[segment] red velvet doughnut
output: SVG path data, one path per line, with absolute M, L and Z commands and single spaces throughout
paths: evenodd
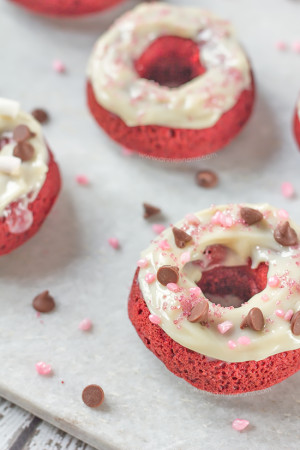
M 300 122 L 298 112 L 298 110 L 295 111 L 294 120 L 294 131 L 295 137 L 299 147 L 300 149 Z
M 9 253 L 16 248 L 20 246 L 37 233 L 50 211 L 55 202 L 61 187 L 61 181 L 59 169 L 50 150 L 49 152 L 50 157 L 49 162 L 49 169 L 47 173 L 46 179 L 36 199 L 31 203 L 29 203 L 28 208 L 33 213 L 33 222 L 30 228 L 26 231 L 19 234 L 11 233 L 7 225 L 5 217 L 0 220 L 0 255 Z
M 282 381 L 300 370 L 300 349 L 280 353 L 259 361 L 252 361 L 229 363 L 218 360 L 212 360 L 182 346 L 169 337 L 159 326 L 151 323 L 148 317 L 150 313 L 140 290 L 138 280 L 138 269 L 135 275 L 130 293 L 128 307 L 129 317 L 137 332 L 144 343 L 166 366 L 172 372 L 197 388 L 216 394 L 225 394 L 234 395 L 268 388 Z M 258 277 L 261 279 L 262 271 Z
M 250 117 L 253 108 L 255 93 L 254 81 L 252 77 L 251 89 L 243 91 L 234 107 L 222 115 L 220 119 L 213 127 L 205 129 L 177 129 L 156 125 L 136 126 L 130 127 L 126 125 L 122 119 L 104 108 L 97 101 L 91 83 L 87 82 L 87 94 L 88 104 L 91 112 L 98 123 L 111 138 L 123 146 L 139 153 L 145 156 L 161 159 L 170 159 L 177 160 L 201 157 L 220 150 L 224 147 L 239 133 Z
M 47 15 L 64 16 L 73 16 L 87 14 L 101 11 L 114 6 L 121 2 L 123 0 L 10 0 L 34 12 Z

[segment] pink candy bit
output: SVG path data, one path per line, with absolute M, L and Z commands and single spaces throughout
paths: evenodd
M 289 218 L 289 214 L 286 210 L 282 209 L 279 209 L 277 215 L 278 213 L 278 217 L 280 217 L 281 219 L 285 219 L 284 220 Z
M 222 334 L 224 334 L 228 331 L 233 327 L 233 323 L 229 321 L 225 321 L 221 323 L 217 326 L 219 332 Z
M 292 50 L 296 53 L 300 53 L 300 41 L 296 41 L 294 42 L 293 42 L 292 46 Z
M 60 60 L 57 59 L 53 61 L 52 66 L 53 70 L 58 73 L 64 73 L 66 70 L 64 63 Z
M 168 289 L 173 292 L 179 292 L 180 290 L 179 286 L 175 283 L 168 283 L 167 286 Z
M 79 185 L 86 186 L 90 184 L 90 182 L 87 176 L 82 174 L 78 174 L 80 175 L 77 175 L 75 179 L 76 179 L 76 181 Z
M 44 362 L 39 362 L 35 365 L 37 373 L 44 376 L 49 375 L 52 373 L 52 369 L 51 365 L 47 364 Z
M 265 302 L 269 301 L 269 296 L 267 294 L 263 294 L 261 297 L 261 299 Z
M 114 237 L 108 239 L 108 241 L 109 245 L 113 248 L 115 249 L 119 249 L 120 248 L 120 244 L 118 239 L 116 238 L 112 238 Z
M 86 318 L 82 320 L 79 325 L 79 329 L 82 331 L 87 331 L 91 330 L 92 326 L 92 321 L 90 319 Z
M 151 322 L 156 325 L 159 325 L 161 322 L 160 316 L 159 318 L 157 315 L 150 314 L 149 317 L 150 322 Z
M 277 43 L 276 41 L 276 46 L 277 50 L 282 51 L 286 51 L 288 48 L 288 46 L 286 42 L 282 41 L 278 41 Z
M 190 288 L 189 291 L 191 295 L 198 297 L 202 295 L 202 292 L 200 288 L 198 287 L 192 287 L 194 288 Z
M 165 230 L 165 226 L 161 224 L 153 224 L 152 229 L 156 234 L 160 234 L 161 233 Z
M 144 258 L 139 260 L 138 259 L 137 266 L 141 268 L 145 268 L 147 267 L 149 263 L 147 259 Z
M 271 287 L 278 287 L 280 282 L 279 278 L 276 276 L 271 276 L 268 280 L 268 285 Z
M 292 319 L 294 313 L 293 310 L 291 310 L 291 309 L 287 311 L 284 316 L 284 320 L 289 321 Z
M 220 225 L 224 227 L 225 228 L 229 228 L 233 226 L 234 222 L 232 217 L 231 216 L 220 211 L 217 211 L 212 218 L 211 221 L 214 225 Z
M 163 250 L 169 250 L 170 248 L 170 246 L 167 240 L 161 240 L 163 241 L 159 241 L 158 244 L 159 248 Z
M 275 312 L 276 316 L 282 318 L 283 318 L 285 314 L 283 310 L 279 309 L 278 308 Z
M 243 336 L 239 337 L 237 341 L 239 345 L 243 345 L 246 346 L 250 344 L 251 343 L 251 339 L 246 336 Z
M 235 419 L 232 423 L 232 428 L 237 431 L 242 431 L 248 426 L 250 422 L 248 420 L 242 419 Z
M 189 262 L 190 260 L 190 252 L 184 252 L 180 257 L 180 262 L 183 264 L 185 264 Z
M 145 276 L 145 281 L 149 284 L 150 284 L 154 282 L 156 278 L 155 274 L 151 273 L 147 273 Z
M 291 198 L 295 195 L 295 191 L 293 185 L 289 182 L 284 182 L 283 184 L 282 182 L 281 189 L 282 195 L 286 198 Z
M 228 347 L 231 349 L 235 349 L 237 346 L 238 345 L 234 342 L 236 341 L 230 340 L 228 342 Z
M 124 156 L 128 157 L 133 155 L 134 153 L 134 151 L 129 149 L 125 147 L 123 147 L 122 150 L 123 157 Z
M 187 214 L 185 217 L 185 218 L 188 223 L 188 224 L 193 225 L 198 225 L 200 224 L 200 220 L 193 214 Z

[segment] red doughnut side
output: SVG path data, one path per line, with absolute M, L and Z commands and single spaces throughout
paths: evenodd
M 51 15 L 73 16 L 87 14 L 104 10 L 112 7 L 124 0 L 45 0 L 41 1 L 33 0 L 10 0 L 34 12 L 42 14 Z
M 298 114 L 298 113 L 297 109 L 295 112 L 294 119 L 294 131 L 295 137 L 299 147 L 300 149 L 300 122 Z
M 25 233 L 15 234 L 10 232 L 4 218 L 1 219 L 0 224 L 0 256 L 9 253 L 16 248 L 20 246 L 33 236 L 40 228 L 54 204 L 60 190 L 61 184 L 61 180 L 58 166 L 57 165 L 51 152 L 49 151 L 50 158 L 49 161 L 49 168 L 45 182 L 34 202 L 29 204 L 28 209 L 32 211 L 33 215 L 33 222 L 30 228 Z
M 128 307 L 129 317 L 138 334 L 144 343 L 166 366 L 174 374 L 184 379 L 195 387 L 215 394 L 232 395 L 265 389 L 282 381 L 300 370 L 300 349 L 277 354 L 260 361 L 252 361 L 232 363 L 216 360 L 209 360 L 204 356 L 182 346 L 169 337 L 159 326 L 151 323 L 148 317 L 150 313 L 141 293 L 138 282 L 138 268 L 134 278 L 129 298 Z
M 225 146 L 239 133 L 250 117 L 253 107 L 255 96 L 255 90 L 254 81 L 252 77 L 251 88 L 242 92 L 235 106 L 224 114 L 213 127 L 199 130 L 195 129 L 175 129 L 163 126 L 151 125 L 128 127 L 121 118 L 105 109 L 97 101 L 91 83 L 87 82 L 87 100 L 91 112 L 98 123 L 112 139 L 120 144 L 145 156 L 161 159 L 167 159 L 178 160 L 190 158 L 198 158 L 217 151 L 221 149 Z

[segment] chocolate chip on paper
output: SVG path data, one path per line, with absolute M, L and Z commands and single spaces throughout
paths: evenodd
M 42 313 L 47 313 L 51 311 L 55 308 L 55 302 L 52 296 L 50 295 L 48 290 L 45 290 L 34 298 L 32 303 L 35 310 Z
M 151 217 L 155 215 L 160 213 L 161 211 L 161 209 L 152 205 L 151 205 L 147 203 L 143 203 L 144 211 L 144 218 L 146 219 Z
M 99 406 L 103 403 L 104 399 L 104 392 L 103 390 L 100 386 L 93 384 L 86 386 L 82 393 L 82 399 L 85 404 L 89 407 L 91 408 L 95 408 Z

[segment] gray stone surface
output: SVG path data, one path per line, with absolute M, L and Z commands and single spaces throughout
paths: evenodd
M 186 449 L 299 448 L 300 373 L 266 392 L 238 397 L 216 397 L 198 391 L 173 375 L 143 346 L 129 322 L 126 309 L 127 298 L 139 253 L 154 236 L 150 224 L 143 221 L 140 203 L 147 201 L 162 207 L 166 216 L 165 224 L 174 222 L 187 213 L 207 207 L 212 203 L 240 202 L 268 202 L 287 209 L 300 223 L 299 197 L 287 201 L 280 194 L 280 182 L 292 181 L 299 193 L 300 158 L 291 131 L 291 118 L 300 86 L 300 56 L 291 52 L 279 53 L 274 46 L 277 40 L 292 42 L 300 38 L 299 23 L 300 3 L 292 0 L 202 0 L 201 6 L 209 8 L 233 21 L 253 63 L 257 81 L 258 98 L 254 114 L 246 129 L 228 148 L 208 159 L 192 163 L 170 164 L 150 161 L 136 157 L 125 158 L 118 147 L 103 135 L 87 112 L 84 93 L 86 63 L 93 43 L 115 17 L 138 1 L 132 1 L 109 13 L 72 21 L 48 19 L 29 14 L 5 1 L 0 3 L 0 27 L 1 95 L 20 100 L 25 110 L 40 106 L 48 109 L 53 119 L 45 128 L 45 134 L 62 170 L 64 185 L 59 201 L 39 234 L 26 245 L 0 260 L 1 313 L 0 318 L 0 395 L 98 448 L 109 449 Z M 31 298 L 47 287 L 57 299 L 57 311 L 38 319 L 31 307 Z M 89 409 L 81 402 L 81 391 L 89 383 L 99 383 L 106 392 L 106 401 L 98 411 Z M 210 191 L 202 190 L 194 184 L 194 175 L 197 168 L 212 168 L 220 174 L 220 187 Z M 54 375 L 49 378 L 38 377 L 33 366 L 40 359 L 53 365 Z M 231 422 L 237 417 L 248 419 L 252 424 L 244 433 L 231 430 Z M 62 58 L 68 69 L 66 75 L 58 75 L 51 70 L 53 58 Z M 78 331 L 78 324 L 86 316 L 94 320 L 94 329 L 89 335 Z M 91 180 L 91 186 L 84 188 L 77 185 L 73 177 L 84 172 Z M 112 236 L 119 237 L 123 248 L 116 252 L 108 246 L 107 239 Z

